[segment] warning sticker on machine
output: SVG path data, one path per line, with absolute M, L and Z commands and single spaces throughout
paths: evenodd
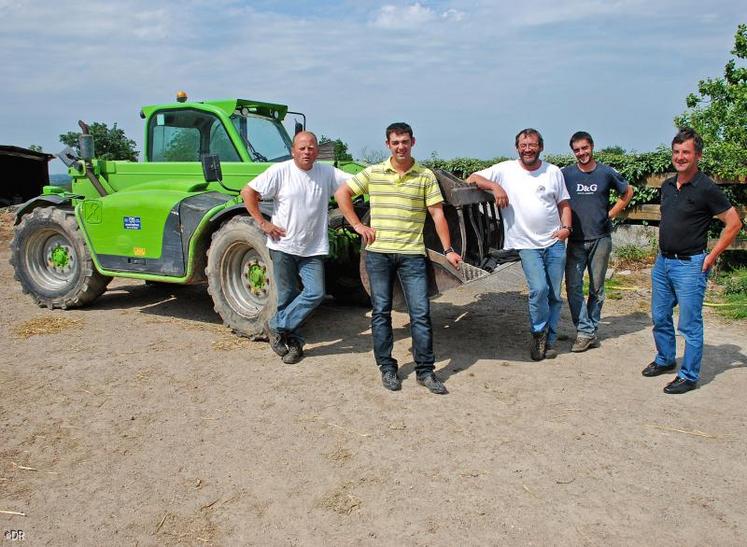
M 141 230 L 141 217 L 126 216 L 123 217 L 124 229 L 131 230 Z

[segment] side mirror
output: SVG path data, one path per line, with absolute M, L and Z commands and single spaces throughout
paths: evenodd
M 79 137 L 79 147 L 81 159 L 89 163 L 95 156 L 94 136 L 88 134 L 81 134 Z
M 206 182 L 222 181 L 222 172 L 220 162 L 219 155 L 215 154 L 207 154 L 202 156 L 201 161 L 203 170 L 204 178 Z
M 296 134 L 296 135 L 301 132 L 304 131 L 304 127 L 302 123 L 298 121 L 295 122 L 294 134 Z

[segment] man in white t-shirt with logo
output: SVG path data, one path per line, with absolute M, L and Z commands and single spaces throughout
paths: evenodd
M 519 132 L 515 138 L 515 145 L 520 158 L 499 163 L 470 175 L 466 181 L 494 194 L 497 204 L 502 210 L 505 232 L 504 248 L 518 250 L 529 290 L 529 315 L 532 338 L 530 348 L 531 359 L 538 361 L 557 354 L 553 347 L 557 339 L 557 329 L 562 305 L 561 286 L 566 257 L 565 241 L 571 234 L 572 217 L 568 194 L 562 173 L 558 167 L 540 160 L 540 155 L 543 150 L 543 138 L 537 130 L 528 128 Z
M 315 163 L 318 153 L 317 137 L 312 132 L 304 131 L 295 135 L 292 147 L 292 160 L 274 164 L 250 182 L 241 192 L 246 208 L 261 230 L 268 236 L 267 243 L 273 263 L 273 276 L 278 293 L 277 311 L 265 327 L 272 348 L 286 364 L 294 364 L 303 357 L 303 339 L 298 330 L 301 324 L 322 301 L 325 295 L 324 274 L 324 257 L 329 253 L 328 228 L 328 203 L 337 188 L 351 176 L 327 164 Z M 264 218 L 259 207 L 260 199 L 273 200 L 274 206 L 271 221 Z M 299 276 L 304 288 L 299 292 L 297 283 Z

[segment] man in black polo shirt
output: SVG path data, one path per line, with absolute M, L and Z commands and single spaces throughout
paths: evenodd
M 699 170 L 698 165 L 702 155 L 703 143 L 701 138 L 692 128 L 682 128 L 672 140 L 672 163 L 678 175 L 663 182 L 661 190 L 661 220 L 659 228 L 659 252 L 652 273 L 652 305 L 653 335 L 657 351 L 655 359 L 641 372 L 645 376 L 656 376 L 676 369 L 676 343 L 672 316 L 674 306 L 679 305 L 678 329 L 685 338 L 685 352 L 678 375 L 663 389 L 666 394 L 681 394 L 696 388 L 699 377 L 703 346 L 703 332 L 702 309 L 708 274 L 720 254 L 734 241 L 742 223 L 736 211 L 713 181 Z M 714 215 L 726 225 L 711 253 L 706 252 L 708 226 Z

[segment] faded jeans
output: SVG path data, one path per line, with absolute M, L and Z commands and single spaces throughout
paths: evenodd
M 568 302 L 573 322 L 578 334 L 590 338 L 596 335 L 601 317 L 601 312 L 605 297 L 604 283 L 612 246 L 611 236 L 606 236 L 601 238 L 589 241 L 568 242 L 565 271 Z M 583 285 L 584 273 L 588 270 L 589 276 L 589 291 L 588 300 L 584 303 Z
M 530 329 L 533 334 L 547 331 L 547 343 L 552 346 L 557 340 L 557 326 L 559 321 L 562 303 L 561 294 L 561 286 L 566 258 L 566 249 L 564 241 L 558 241 L 551 246 L 541 249 L 520 249 L 519 254 L 529 290 L 529 309 Z
M 273 266 L 273 274 L 277 289 L 278 300 L 276 314 L 270 319 L 269 324 L 270 329 L 276 332 L 286 334 L 303 342 L 303 339 L 298 330 L 302 323 L 323 300 L 325 295 L 324 270 L 324 261 L 322 256 L 303 257 L 286 253 L 281 251 L 270 249 Z M 303 289 L 299 291 L 298 284 L 299 276 L 303 285 Z
M 372 317 L 371 321 L 374 357 L 382 373 L 388 371 L 396 371 L 399 363 L 392 357 L 393 343 L 393 334 L 391 317 L 395 276 L 399 278 L 408 310 L 416 375 L 419 379 L 433 371 L 435 359 L 432 344 L 432 331 L 428 293 L 427 265 L 425 256 L 394 253 L 369 252 L 365 256 L 365 264 L 369 279 L 372 308 Z
M 685 337 L 685 350 L 678 376 L 695 382 L 699 379 L 703 348 L 703 330 L 702 309 L 707 282 L 708 273 L 701 270 L 706 253 L 702 253 L 691 257 L 687 260 L 665 258 L 659 254 L 652 270 L 652 307 L 653 335 L 657 351 L 655 361 L 658 366 L 668 366 L 676 363 L 676 344 L 673 320 L 673 307 L 679 305 L 678 331 Z

